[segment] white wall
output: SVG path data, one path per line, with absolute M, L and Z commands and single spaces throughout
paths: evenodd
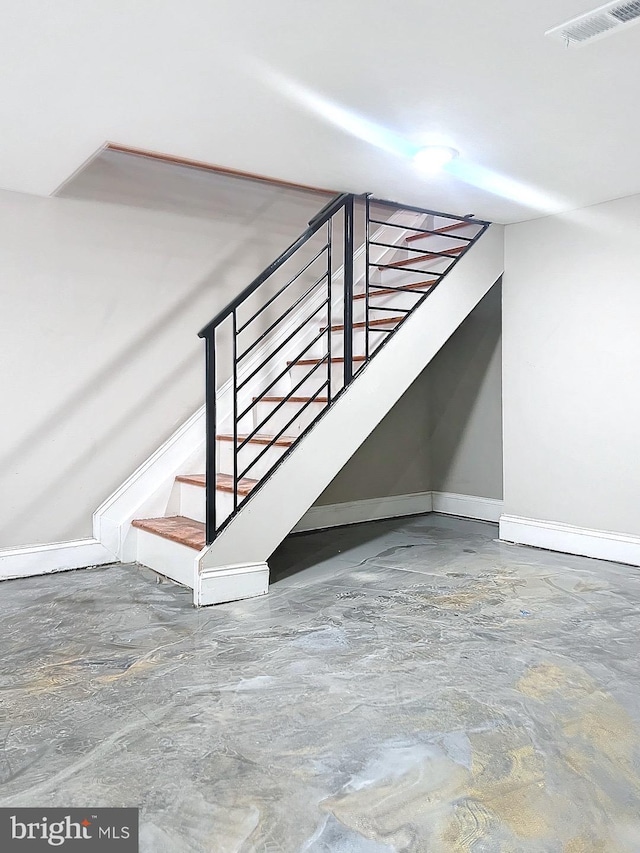
M 640 196 L 633 196 L 562 215 L 510 226 L 506 230 L 506 257 L 503 293 L 505 514 L 633 535 L 640 535 L 640 238 Z
M 502 499 L 501 348 L 501 285 L 497 283 L 455 332 L 428 366 L 360 448 L 316 502 L 316 506 L 424 492 L 432 490 L 495 499 Z
M 327 200 L 308 194 L 266 189 L 255 201 L 255 209 L 199 217 L 120 205 L 0 192 L 0 335 L 4 365 L 0 375 L 0 549 L 91 536 L 91 515 L 98 505 L 203 402 L 203 346 L 196 332 L 305 228 L 308 220 Z
M 438 354 L 427 369 L 429 380 L 429 416 L 428 429 L 431 466 L 431 488 L 435 491 L 497 499 L 503 497 L 502 468 L 502 413 L 501 286 L 499 282 L 487 294 Z

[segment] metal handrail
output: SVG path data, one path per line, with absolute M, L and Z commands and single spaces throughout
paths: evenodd
M 354 378 L 353 363 L 360 360 L 359 373 L 379 350 L 384 347 L 402 324 L 430 295 L 491 224 L 471 216 L 463 217 L 364 196 L 364 291 L 354 295 L 355 227 L 355 195 L 343 193 L 331 200 L 310 221 L 304 232 L 198 333 L 206 344 L 206 541 L 209 545 L 228 523 L 248 496 L 240 496 L 240 481 L 265 458 L 268 452 L 297 420 L 302 432 L 291 443 L 255 484 L 250 494 L 254 494 L 291 452 L 297 443 L 347 390 Z M 217 412 L 216 351 L 220 336 L 217 329 L 230 318 L 232 338 L 228 344 L 231 359 L 232 421 L 232 512 L 218 524 L 216 511 L 217 477 Z M 322 247 L 283 285 L 268 289 L 253 315 L 239 323 L 239 308 L 326 226 Z M 379 231 L 372 235 L 371 225 L 401 229 L 407 233 L 427 236 L 444 236 L 461 241 L 458 253 L 413 248 L 389 236 L 387 243 Z M 256 338 L 241 348 L 238 337 L 268 308 L 286 292 L 293 295 L 276 313 L 276 319 L 268 318 L 264 331 L 256 330 Z M 325 354 L 304 361 L 313 365 L 300 379 L 291 382 L 288 393 L 269 394 L 296 364 L 302 367 L 302 357 L 317 344 Z M 337 244 L 342 254 L 341 320 L 333 327 L 334 293 L 333 247 Z M 446 225 L 441 233 L 427 217 L 451 220 L 477 228 L 473 236 L 448 234 Z M 371 204 L 421 216 L 386 222 L 371 216 Z M 414 297 L 408 307 L 380 305 L 373 299 L 379 291 Z M 258 435 L 264 447 L 240 467 L 238 456 Z M 354 357 L 354 326 L 364 327 L 364 356 Z M 375 312 L 401 314 L 393 328 L 380 328 Z M 314 403 L 321 403 L 321 410 L 304 429 L 298 418 Z M 447 261 L 446 267 L 438 272 L 415 268 L 424 259 Z M 389 252 L 401 249 L 407 253 L 409 263 L 384 263 Z M 251 381 L 263 386 L 256 378 L 263 370 L 268 385 L 249 401 L 245 398 L 252 393 Z M 372 281 L 372 271 L 394 270 L 393 283 Z M 354 323 L 354 298 L 364 298 L 364 322 Z M 292 400 L 301 405 L 290 418 L 272 421 Z M 344 352 L 340 358 L 332 358 L 333 336 L 340 333 Z M 342 384 L 336 387 L 331 364 L 342 363 Z M 265 400 L 273 406 L 266 417 L 258 417 L 256 405 Z M 431 276 L 432 282 L 420 282 L 426 289 L 414 286 L 411 275 Z M 317 262 L 326 264 L 324 273 L 319 277 L 310 268 Z M 306 391 L 308 381 L 316 375 L 321 387 Z M 243 436 L 239 436 L 240 422 L 249 415 L 252 428 L 243 427 Z M 268 436 L 260 436 L 260 431 L 271 422 L 275 425 Z M 299 353 L 293 361 L 287 361 L 287 346 Z M 343 222 L 342 233 L 333 227 L 337 215 Z M 302 277 L 305 273 L 316 280 L 310 286 Z M 243 405 L 239 407 L 239 392 L 243 390 Z M 371 248 L 379 250 L 374 260 Z M 242 380 L 237 376 L 241 364 Z M 293 322 L 283 326 L 290 316 Z
M 344 193 L 337 196 L 329 203 L 310 221 L 309 226 L 284 252 L 258 276 L 235 298 L 198 332 L 199 337 L 204 338 L 210 330 L 218 326 L 229 316 L 271 276 L 288 260 L 343 206 L 346 200 L 350 198 L 349 194 Z

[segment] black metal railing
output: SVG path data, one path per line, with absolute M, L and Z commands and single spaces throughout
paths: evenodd
M 342 194 L 333 199 L 313 218 L 302 235 L 199 332 L 206 346 L 206 540 L 208 545 L 236 513 L 242 501 L 264 483 L 297 442 L 347 389 L 359 372 L 435 288 L 490 224 L 472 217 L 460 217 L 365 196 Z M 218 454 L 230 443 L 226 472 L 219 471 Z M 267 456 L 272 447 L 280 448 L 277 460 Z M 354 348 L 354 330 L 363 329 Z M 294 369 L 308 368 L 294 379 Z M 231 396 L 221 407 L 221 394 Z M 230 507 L 221 505 L 230 494 Z M 414 249 L 412 242 L 425 242 Z M 297 435 L 287 435 L 292 426 Z

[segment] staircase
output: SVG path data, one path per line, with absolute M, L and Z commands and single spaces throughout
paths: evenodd
M 263 594 L 268 590 L 268 557 L 453 332 L 502 273 L 502 229 L 471 217 L 458 217 L 381 200 L 344 194 L 331 201 L 310 223 L 303 235 L 200 332 L 206 344 L 206 450 L 199 468 L 176 475 L 165 516 L 134 519 L 137 561 L 193 589 L 195 605 L 206 605 Z

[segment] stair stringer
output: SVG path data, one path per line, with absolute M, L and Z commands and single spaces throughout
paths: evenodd
M 251 576 L 257 581 L 249 595 L 266 593 L 269 557 L 383 418 L 415 380 L 458 327 L 504 272 L 504 227 L 493 224 L 482 237 L 458 262 L 442 283 L 404 323 L 401 328 L 357 375 L 352 384 L 334 403 L 301 440 L 262 486 L 244 502 L 238 513 L 221 532 L 213 543 L 199 554 L 194 581 L 194 603 L 200 606 L 247 597 Z M 234 593 L 234 575 L 240 584 Z

